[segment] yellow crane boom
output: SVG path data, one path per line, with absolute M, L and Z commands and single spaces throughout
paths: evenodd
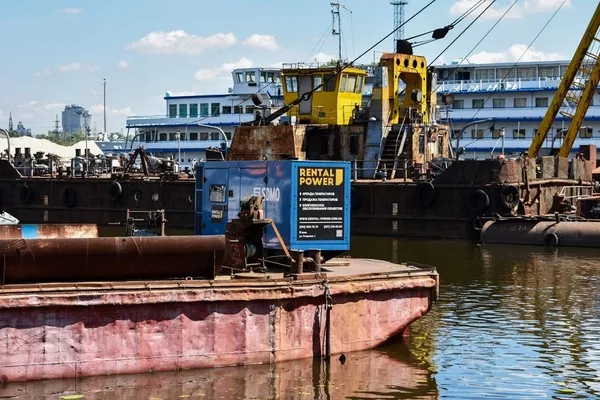
M 597 34 L 600 27 L 600 2 L 567 69 L 559 87 L 535 135 L 528 151 L 528 155 L 532 158 L 536 157 L 558 113 L 572 120 L 569 127 L 558 155 L 567 158 L 593 98 L 594 93 L 600 80 L 600 41 Z M 566 101 L 570 108 L 577 109 L 574 113 L 560 110 Z M 598 45 L 597 50 L 592 50 L 592 44 Z M 578 73 L 580 73 L 581 78 L 576 80 Z M 584 63 L 588 58 L 589 62 Z

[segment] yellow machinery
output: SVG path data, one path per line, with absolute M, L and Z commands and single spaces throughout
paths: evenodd
M 558 154 L 561 157 L 568 157 L 575 140 L 600 80 L 600 40 L 597 35 L 600 27 L 600 4 L 599 4 L 569 65 L 558 89 L 533 140 L 528 152 L 531 159 L 536 157 L 558 113 L 572 120 Z M 563 107 L 569 111 L 560 111 Z
M 391 125 L 400 123 L 404 118 L 404 114 L 412 110 L 416 111 L 419 115 L 411 115 L 409 120 L 420 119 L 425 125 L 431 121 L 429 110 L 428 103 L 435 102 L 435 94 L 431 96 L 431 88 L 428 88 L 428 79 L 427 64 L 425 58 L 421 56 L 395 53 L 385 53 L 381 58 L 380 65 L 387 69 L 388 81 L 387 85 L 382 85 L 382 100 L 389 98 L 389 111 L 390 109 L 388 124 Z M 403 89 L 401 86 L 402 82 L 406 85 Z
M 299 63 L 290 65 L 284 65 L 282 72 L 284 99 L 285 104 L 294 105 L 289 111 L 289 115 L 298 117 L 298 123 L 312 124 L 347 125 L 351 123 L 354 109 L 361 106 L 364 84 L 367 73 L 364 69 L 352 67 L 346 67 L 340 74 L 336 75 L 339 67 L 333 66 L 305 67 Z M 313 91 L 311 95 L 299 102 L 300 95 Z

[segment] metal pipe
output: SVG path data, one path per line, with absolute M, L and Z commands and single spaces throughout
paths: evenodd
M 457 139 L 456 148 L 456 161 L 458 161 L 460 156 L 459 151 L 460 146 L 459 148 L 460 139 L 462 136 L 464 132 L 468 127 L 488 122 L 495 122 L 495 118 L 487 118 L 489 119 L 480 120 L 471 122 L 465 125 L 460 131 Z
M 190 277 L 200 277 L 212 279 L 222 264 L 225 248 L 225 235 L 209 236 L 125 237 L 76 238 L 0 240 L 0 258 L 4 258 L 4 283 L 28 283 L 156 279 L 180 279 Z

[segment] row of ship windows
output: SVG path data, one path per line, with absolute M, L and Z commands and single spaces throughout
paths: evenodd
M 317 92 L 332 92 L 336 91 L 338 78 L 336 78 L 334 74 L 314 74 L 312 77 L 312 88 Z M 362 93 L 364 85 L 364 77 L 360 75 L 342 74 L 340 81 L 340 92 L 357 93 Z M 289 93 L 297 93 L 299 90 L 299 77 L 294 75 L 285 76 L 285 90 Z M 311 79 L 311 76 L 300 76 L 300 78 Z
M 203 103 L 199 104 L 169 104 L 169 118 L 178 118 L 213 117 L 228 114 L 252 114 L 256 111 L 256 106 L 223 106 L 219 103 Z
M 189 141 L 206 140 L 222 140 L 223 138 L 222 134 L 217 131 L 212 132 L 188 132 L 187 138 L 185 132 L 179 132 L 179 140 L 182 141 L 191 140 Z M 144 133 L 140 133 L 139 140 L 143 142 L 152 142 L 173 141 L 177 141 L 177 132 L 167 133 L 159 133 L 148 132 Z M 227 140 L 231 140 L 232 134 L 231 132 L 225 132 Z
M 524 108 L 528 107 L 527 102 L 527 98 L 514 98 L 512 104 L 513 108 Z M 548 107 L 549 101 L 547 97 L 539 97 L 534 99 L 535 107 Z M 472 99 L 471 102 L 471 108 L 476 109 L 480 109 L 485 108 L 485 99 Z M 492 108 L 506 108 L 507 99 L 503 98 L 493 99 Z M 454 100 L 452 107 L 454 109 L 465 109 L 465 102 L 464 98 L 459 100 Z
M 583 127 L 579 129 L 578 137 L 582 138 L 593 138 L 593 129 L 590 127 Z M 512 129 L 512 139 L 527 139 L 527 129 L 521 129 Z M 471 129 L 470 135 L 471 139 L 484 139 L 484 129 Z M 502 135 L 502 130 L 498 129 L 491 132 L 491 139 L 499 139 Z M 453 138 L 465 138 L 466 136 L 464 131 L 462 137 L 460 134 L 461 130 L 453 130 L 452 132 Z M 567 131 L 566 129 L 558 129 L 555 135 L 551 135 L 561 139 Z M 534 128 L 533 130 L 531 138 L 537 134 L 538 128 Z M 508 136 L 509 131 L 504 134 Z
M 555 66 L 541 66 L 510 68 L 481 68 L 474 71 L 457 71 L 452 73 L 449 79 L 448 74 L 453 71 L 441 71 L 441 78 L 450 80 L 469 80 L 473 79 L 477 80 L 516 79 L 532 79 L 541 78 L 560 79 L 566 72 L 567 66 L 553 65 Z M 590 71 L 594 65 L 588 65 Z
M 253 83 L 257 83 L 256 75 L 256 71 L 238 71 L 235 75 L 236 79 L 236 83 L 247 83 L 251 84 Z M 261 71 L 259 76 L 260 80 L 260 83 L 280 83 L 281 79 L 280 74 L 276 72 L 271 72 Z

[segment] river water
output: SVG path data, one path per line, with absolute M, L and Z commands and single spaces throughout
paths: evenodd
M 411 327 L 411 337 L 375 350 L 348 354 L 344 364 L 337 359 L 326 365 L 318 361 L 306 360 L 278 364 L 123 377 L 105 377 L 80 380 L 12 384 L 0 391 L 17 399 L 58 398 L 78 398 L 81 394 L 86 399 L 379 399 L 587 399 L 600 398 L 600 254 L 600 250 L 564 249 L 557 251 L 522 246 L 481 246 L 472 243 L 451 241 L 415 241 L 385 238 L 358 237 L 353 240 L 352 254 L 357 257 L 379 258 L 395 262 L 412 261 L 436 266 L 441 276 L 440 298 L 431 311 Z

